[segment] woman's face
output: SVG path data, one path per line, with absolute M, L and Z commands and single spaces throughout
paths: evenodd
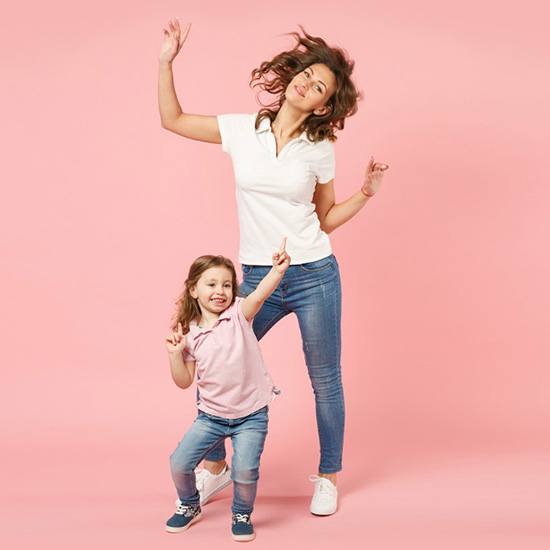
M 285 93 L 285 99 L 292 104 L 292 106 L 305 112 L 321 115 L 325 114 L 329 110 L 324 105 L 336 90 L 336 80 L 333 72 L 325 65 L 321 63 L 315 63 L 296 75 L 289 84 Z

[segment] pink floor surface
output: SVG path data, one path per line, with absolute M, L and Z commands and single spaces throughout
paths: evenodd
M 509 550 L 548 550 L 550 546 L 550 484 L 549 455 L 541 453 L 472 453 L 468 454 L 430 455 L 399 462 L 394 460 L 378 466 L 354 464 L 340 478 L 340 506 L 336 515 L 323 518 L 311 516 L 308 511 L 310 487 L 306 476 L 294 468 L 277 477 L 275 463 L 264 466 L 254 516 L 257 538 L 251 545 L 255 548 L 333 548 L 386 550 Z M 32 471 L 31 482 L 17 488 L 12 481 L 8 494 L 3 494 L 1 515 L 4 521 L 2 548 L 110 549 L 213 548 L 235 547 L 229 535 L 231 490 L 226 489 L 205 506 L 203 518 L 185 533 L 169 534 L 163 531 L 164 520 L 172 513 L 174 497 L 165 465 L 132 452 L 127 455 L 74 458 L 71 464 L 44 459 L 44 455 L 35 456 L 32 463 L 22 459 L 11 471 Z

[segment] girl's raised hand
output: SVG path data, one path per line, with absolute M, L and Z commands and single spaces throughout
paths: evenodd
M 166 346 L 169 353 L 173 353 L 182 352 L 185 346 L 185 339 L 181 323 L 178 323 L 176 331 L 173 331 L 171 335 L 166 338 Z
M 284 237 L 280 246 L 278 252 L 274 253 L 272 257 L 273 261 L 273 265 L 278 272 L 284 274 L 290 264 L 291 259 L 285 249 L 287 237 Z
M 168 22 L 168 29 L 163 28 L 164 38 L 161 48 L 159 59 L 162 62 L 168 63 L 172 62 L 181 49 L 188 35 L 192 23 L 187 24 L 183 30 L 181 30 L 179 20 L 175 19 Z
M 361 192 L 368 197 L 373 196 L 379 189 L 382 183 L 384 171 L 388 169 L 389 165 L 381 163 L 375 163 L 373 157 L 371 157 L 365 173 L 365 177 Z

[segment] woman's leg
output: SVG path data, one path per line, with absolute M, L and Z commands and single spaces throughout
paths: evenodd
M 338 266 L 336 258 L 332 257 L 302 265 L 301 270 L 293 279 L 289 279 L 288 302 L 297 316 L 301 333 L 304 354 L 315 398 L 317 424 L 320 443 L 320 455 L 319 474 L 336 482 L 336 472 L 341 471 L 345 412 L 340 360 L 341 350 L 341 287 Z
M 253 323 L 253 331 L 259 341 L 276 323 L 290 312 L 284 305 L 279 287 L 266 301 L 254 318 Z M 243 281 L 239 288 L 239 295 L 246 296 L 256 289 L 258 284 L 271 268 L 266 266 L 253 266 L 248 273 L 243 273 Z M 225 441 L 222 441 L 208 453 L 205 459 L 204 466 L 207 470 L 214 474 L 221 472 L 225 466 L 226 451 L 225 446 Z

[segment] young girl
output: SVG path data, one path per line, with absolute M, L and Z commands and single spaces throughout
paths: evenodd
M 201 517 L 200 499 L 194 470 L 208 452 L 227 437 L 231 438 L 233 449 L 231 476 L 234 486 L 232 510 L 232 538 L 241 541 L 254 540 L 255 534 L 250 518 L 255 500 L 260 461 L 268 426 L 268 406 L 277 391 L 264 365 L 260 349 L 252 328 L 252 319 L 281 281 L 290 263 L 290 258 L 285 249 L 286 237 L 278 252 L 272 255 L 273 266 L 254 291 L 245 298 L 237 296 L 238 286 L 234 265 L 230 260 L 221 256 L 201 256 L 191 265 L 182 296 L 178 301 L 178 309 L 171 334 L 166 340 L 173 380 L 180 387 L 184 389 L 190 386 L 197 370 L 198 416 L 171 456 L 171 472 L 178 496 L 176 511 L 166 524 L 166 531 L 179 532 L 184 530 Z

